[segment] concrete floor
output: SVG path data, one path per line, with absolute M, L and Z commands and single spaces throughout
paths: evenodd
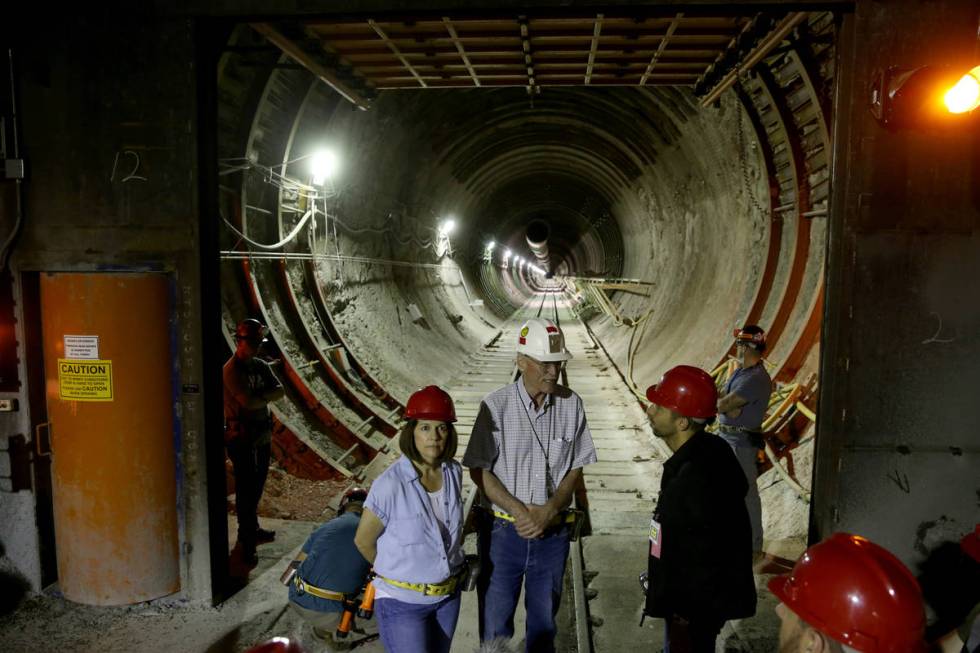
M 653 437 L 642 410 L 602 350 L 595 348 L 585 328 L 569 315 L 562 318 L 568 346 L 577 357 L 568 365 L 569 383 L 584 399 L 600 461 L 585 470 L 591 508 L 593 535 L 583 540 L 582 547 L 593 644 L 595 652 L 658 651 L 663 647 L 663 621 L 649 618 L 639 627 L 643 598 L 636 578 L 646 567 L 646 525 L 659 484 L 662 463 L 671 453 Z M 248 574 L 249 583 L 219 608 L 165 599 L 127 607 L 99 608 L 71 604 L 53 590 L 28 602 L 16 614 L 0 619 L 0 651 L 157 652 L 189 651 L 205 653 L 239 652 L 273 636 L 287 636 L 301 642 L 310 653 L 328 649 L 314 638 L 310 629 L 288 608 L 287 591 L 278 581 L 282 572 L 317 523 L 262 519 L 263 526 L 277 530 L 277 541 L 259 547 L 259 565 Z M 508 382 L 513 368 L 513 353 L 489 349 L 478 353 L 460 376 L 447 385 L 457 404 L 462 453 L 482 396 Z M 718 651 L 773 651 L 779 631 L 774 599 L 764 587 L 772 572 L 784 570 L 772 563 L 757 578 L 759 605 L 755 617 L 726 625 L 719 640 Z M 466 653 L 479 650 L 476 595 L 464 592 L 452 653 Z M 562 653 L 575 651 L 571 583 L 567 578 L 557 646 Z M 800 539 L 766 542 L 769 552 L 794 558 L 803 550 Z M 523 650 L 524 611 L 519 603 L 514 649 Z M 357 647 L 366 653 L 384 651 L 379 640 Z M 376 632 L 375 620 L 358 621 L 366 635 Z M 466 540 L 467 552 L 475 552 L 475 537 Z M 512 336 L 518 324 L 507 325 L 504 337 Z M 232 540 L 236 529 L 233 516 L 228 520 Z

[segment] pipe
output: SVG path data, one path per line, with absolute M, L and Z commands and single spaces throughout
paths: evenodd
M 550 267 L 549 260 L 548 240 L 550 235 L 550 226 L 544 221 L 535 219 L 529 223 L 526 232 L 526 240 L 529 247 L 534 255 L 539 261 L 539 265 L 547 271 Z
M 807 18 L 807 12 L 790 12 L 772 32 L 763 39 L 741 64 L 737 64 L 734 69 L 725 76 L 718 85 L 701 100 L 701 106 L 707 108 L 720 97 L 722 93 L 734 84 L 742 72 L 749 70 L 776 48 L 788 34 Z

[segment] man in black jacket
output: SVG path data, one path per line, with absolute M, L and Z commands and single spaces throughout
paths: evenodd
M 714 653 L 717 634 L 726 620 L 747 617 L 755 614 L 756 594 L 752 568 L 752 532 L 744 500 L 748 483 L 731 449 L 722 439 L 703 430 L 716 413 L 717 392 L 711 376 L 697 367 L 679 366 L 666 372 L 659 383 L 646 391 L 651 404 L 647 412 L 656 436 L 663 439 L 675 454 L 665 463 L 658 502 L 651 523 L 649 542 L 648 583 L 645 614 L 666 619 L 666 653 Z

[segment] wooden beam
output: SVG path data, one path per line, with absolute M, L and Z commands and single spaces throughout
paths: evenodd
M 332 71 L 324 65 L 316 61 L 294 42 L 285 36 L 269 23 L 251 23 L 252 28 L 276 46 L 285 54 L 301 65 L 347 100 L 364 111 L 370 107 L 370 101 L 360 93 L 349 86 Z
M 468 57 L 455 29 L 449 17 L 445 15 L 442 19 L 447 29 L 455 44 L 461 58 L 469 73 L 472 78 L 474 85 L 480 87 L 480 81 L 473 67 L 470 62 Z
M 666 34 L 655 52 L 641 77 L 640 86 L 644 86 L 651 73 L 653 68 L 664 51 L 671 37 L 676 30 L 684 14 L 679 12 L 672 21 L 666 32 Z
M 368 19 L 368 23 L 376 33 L 385 43 L 392 52 L 402 63 L 405 67 L 416 79 L 423 89 L 427 87 L 426 82 L 420 77 L 412 66 L 408 61 L 401 53 L 398 47 L 389 39 L 384 31 L 373 19 Z
M 594 25 L 593 34 L 585 78 L 584 83 L 589 86 L 595 59 L 604 15 L 600 12 L 596 17 Z

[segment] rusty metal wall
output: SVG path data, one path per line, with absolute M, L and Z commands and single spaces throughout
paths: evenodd
M 980 117 L 963 128 L 887 130 L 875 122 L 869 110 L 868 84 L 876 67 L 963 64 L 980 59 L 980 4 L 959 1 L 925 3 L 902 1 L 858 1 L 855 14 L 846 17 L 839 45 L 839 81 L 836 107 L 833 195 L 828 253 L 817 459 L 815 472 L 811 540 L 842 530 L 867 535 L 912 564 L 943 538 L 955 538 L 980 521 L 980 436 L 976 412 L 980 380 L 980 296 L 975 285 L 980 273 Z

